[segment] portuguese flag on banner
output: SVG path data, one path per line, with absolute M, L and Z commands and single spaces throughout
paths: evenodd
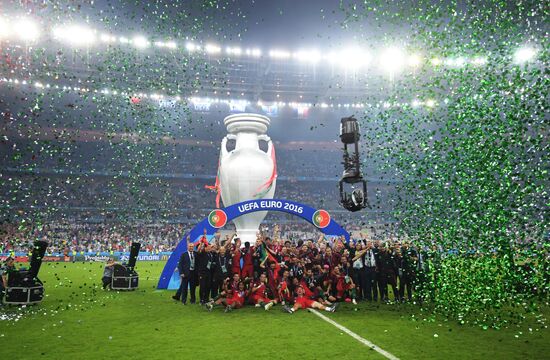
M 213 227 L 216 228 L 220 228 L 226 225 L 227 221 L 227 217 L 226 213 L 222 210 L 221 209 L 217 209 L 212 211 L 211 211 L 208 217 L 209 224 Z
M 331 220 L 330 216 L 328 212 L 324 210 L 317 210 L 313 215 L 312 220 L 313 224 L 317 227 L 320 228 L 324 228 L 328 226 Z

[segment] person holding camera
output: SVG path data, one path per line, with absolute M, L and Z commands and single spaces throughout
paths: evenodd
M 105 266 L 102 278 L 103 288 L 105 290 L 108 286 L 109 290 L 111 287 L 114 269 L 115 262 L 113 258 L 109 258 Z
M 0 267 L 0 306 L 3 306 L 3 301 L 6 290 L 8 287 L 8 277 L 10 272 L 15 271 L 15 260 L 13 257 L 9 256 L 5 261 L 3 267 Z

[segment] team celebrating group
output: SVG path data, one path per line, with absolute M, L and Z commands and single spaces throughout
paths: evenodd
M 181 255 L 178 265 L 181 282 L 179 289 L 173 298 L 186 304 L 189 292 L 191 304 L 196 302 L 195 287 L 199 286 L 199 302 L 210 311 L 218 306 L 224 306 L 226 312 L 248 305 L 270 309 L 276 304 L 281 304 L 284 311 L 292 313 L 300 309 L 311 308 L 334 312 L 340 302 L 350 302 L 356 305 L 358 300 L 377 301 L 379 293 L 382 301 L 389 301 L 388 286 L 392 287 L 394 300 L 403 302 L 406 289 L 408 300 L 412 300 L 412 293 L 423 264 L 422 254 L 405 243 L 388 247 L 377 241 L 347 241 L 343 238 L 327 240 L 322 234 L 318 240 L 294 243 L 280 239 L 277 225 L 271 238 L 260 232 L 253 247 L 247 241 L 241 249 L 241 240 L 235 236 L 221 241 L 217 236 L 209 243 L 206 234 L 194 244 L 188 239 L 188 251 Z

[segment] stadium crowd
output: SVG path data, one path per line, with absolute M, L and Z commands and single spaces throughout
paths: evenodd
M 69 255 L 74 253 L 129 252 L 132 242 L 141 242 L 143 251 L 154 253 L 172 250 L 181 239 L 183 233 L 182 226 L 169 224 L 145 226 L 143 225 L 79 224 L 59 222 L 43 226 L 24 226 L 8 223 L 0 225 L 0 253 L 19 252 L 27 253 L 35 240 L 44 240 L 48 242 L 47 254 L 62 253 Z
M 248 305 L 269 309 L 275 304 L 282 304 L 285 311 L 292 313 L 301 308 L 313 308 L 335 312 L 338 302 L 377 301 L 413 301 L 414 292 L 428 281 L 425 274 L 438 272 L 428 272 L 428 266 L 436 266 L 443 253 L 436 248 L 421 251 L 408 243 L 371 241 L 363 239 L 347 242 L 342 238 L 325 238 L 323 234 L 315 241 L 311 240 L 292 242 L 281 237 L 279 227 L 275 226 L 272 238 L 260 232 L 254 247 L 247 242 L 241 248 L 241 241 L 234 236 L 223 239 L 218 237 L 209 243 L 204 235 L 196 244 L 189 242 L 188 251 L 181 255 L 178 268 L 181 279 L 180 288 L 172 298 L 186 304 L 189 290 L 191 303 L 196 303 L 196 287 L 199 287 L 199 303 L 211 310 L 220 304 L 228 311 Z M 390 287 L 393 297 L 389 294 Z
M 47 225 L 11 223 L 7 222 L 0 224 L 0 253 L 27 253 L 35 240 L 44 240 L 48 242 L 47 254 L 62 253 L 69 255 L 77 253 L 129 252 L 132 241 L 141 243 L 141 251 L 152 253 L 167 252 L 172 251 L 182 238 L 185 231 L 184 225 L 155 223 L 148 224 L 130 223 L 124 224 L 102 223 L 97 224 L 60 221 L 54 221 Z M 294 222 L 279 225 L 279 232 L 284 238 L 295 242 L 301 240 L 311 239 L 317 236 L 317 232 L 311 224 L 304 222 L 300 223 Z M 271 220 L 284 220 L 284 213 L 280 216 Z M 359 230 L 357 226 L 351 227 L 347 230 Z

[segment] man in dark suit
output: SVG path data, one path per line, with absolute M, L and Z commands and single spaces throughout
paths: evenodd
M 381 300 L 384 301 L 389 301 L 388 290 L 388 284 L 392 287 L 395 301 L 399 299 L 399 293 L 397 289 L 397 280 L 395 258 L 393 253 L 393 249 L 388 248 L 384 246 L 379 248 L 379 252 L 378 256 L 379 260 L 379 283 L 381 284 L 382 288 L 380 292 Z
M 212 277 L 212 282 L 211 297 L 215 298 L 220 291 L 221 293 L 223 281 L 231 276 L 231 270 L 232 266 L 231 259 L 232 261 L 230 254 L 226 250 L 225 246 L 220 246 L 218 253 L 214 256 L 215 260 L 215 264 L 214 271 Z
M 196 300 L 195 295 L 196 291 L 197 279 L 196 253 L 194 250 L 194 244 L 190 242 L 188 237 L 188 251 L 182 254 L 179 261 L 178 266 L 181 282 L 180 286 L 176 294 L 173 298 L 179 300 L 181 295 L 181 300 L 184 305 L 186 305 L 188 289 L 190 290 L 190 303 L 194 304 Z
M 197 264 L 199 284 L 199 292 L 200 304 L 202 305 L 206 304 L 209 300 L 211 285 L 212 285 L 211 270 L 213 263 L 213 259 L 212 246 L 206 241 L 201 240 L 198 245 L 197 260 Z
M 361 260 L 363 265 L 361 269 L 362 275 L 361 277 L 362 281 L 360 284 L 362 293 L 362 298 L 368 301 L 377 301 L 378 297 L 377 267 L 377 253 L 373 248 L 372 242 L 368 242 L 363 250 L 357 253 L 353 260 Z
M 405 297 L 405 290 L 407 290 L 408 300 L 412 302 L 412 293 L 415 281 L 415 265 L 413 259 L 418 258 L 415 250 L 410 248 L 408 243 L 406 241 L 401 248 L 401 264 L 400 283 L 399 287 L 400 297 L 403 301 Z

